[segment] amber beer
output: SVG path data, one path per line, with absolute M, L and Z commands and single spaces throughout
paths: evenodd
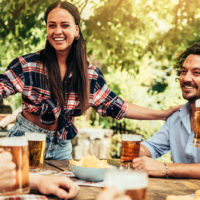
M 27 139 L 29 147 L 29 157 L 30 169 L 40 170 L 43 166 L 44 162 L 45 149 L 46 141 L 46 135 L 44 133 L 26 132 L 25 135 Z
M 28 144 L 25 137 L 24 136 L 20 136 L 18 137 L 10 137 L 0 138 L 0 148 L 4 149 L 4 150 L 8 151 L 12 154 L 13 160 L 13 161 L 16 165 L 16 184 L 11 187 L 0 190 L 0 196 L 2 196 L 15 195 L 28 193 L 30 191 L 29 184 L 29 167 L 28 148 Z
M 139 157 L 140 143 L 142 139 L 142 136 L 138 135 L 128 134 L 122 134 L 121 149 L 121 155 L 120 162 L 122 167 L 129 168 L 129 167 L 131 163 L 134 158 Z
M 199 147 L 200 147 L 200 99 L 197 99 L 195 102 L 195 106 L 194 121 L 194 135 L 193 142 L 194 146 Z
M 148 177 L 146 172 L 137 171 L 129 170 L 119 170 L 113 169 L 111 170 L 107 170 L 105 173 L 104 183 L 106 188 L 110 187 L 114 187 L 118 188 L 121 192 L 123 194 L 128 195 L 131 199 L 132 200 L 147 200 L 147 191 L 148 181 Z

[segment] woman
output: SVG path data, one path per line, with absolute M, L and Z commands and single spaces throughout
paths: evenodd
M 100 70 L 94 66 L 90 65 L 87 60 L 85 43 L 79 26 L 80 20 L 80 15 L 78 10 L 75 6 L 68 2 L 60 2 L 58 1 L 50 5 L 47 9 L 45 14 L 45 18 L 47 34 L 47 39 L 45 48 L 39 52 L 19 57 L 13 60 L 8 67 L 6 72 L 0 76 L 0 95 L 4 98 L 12 94 L 20 92 L 23 99 L 22 106 L 23 112 L 17 117 L 17 121 L 15 125 L 10 131 L 7 136 L 22 135 L 26 132 L 43 132 L 47 134 L 45 159 L 71 159 L 71 154 L 72 148 L 70 140 L 77 134 L 77 130 L 73 124 L 73 118 L 80 115 L 85 112 L 88 107 L 93 107 L 101 116 L 110 116 L 119 120 L 124 117 L 132 119 L 165 119 L 174 112 L 177 108 L 170 109 L 165 111 L 158 111 L 141 107 L 134 104 L 130 104 L 114 94 L 107 86 L 103 76 Z

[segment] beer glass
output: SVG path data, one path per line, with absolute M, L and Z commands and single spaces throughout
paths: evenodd
M 46 134 L 42 133 L 30 132 L 26 132 L 25 135 L 28 142 L 29 148 L 29 156 L 30 170 L 41 170 L 42 166 L 43 168 L 44 160 L 45 151 L 46 139 Z
M 12 154 L 13 160 L 12 160 L 16 165 L 16 184 L 11 187 L 3 189 L 0 192 L 0 196 L 15 195 L 28 193 L 30 189 L 29 186 L 29 167 L 28 148 L 28 144 L 26 139 L 24 136 L 20 136 L 18 137 L 6 137 L 0 138 L 0 148 L 5 149 L 3 150 L 8 151 Z
M 200 149 L 200 99 L 197 99 L 195 102 L 195 106 L 194 121 L 194 134 L 193 143 L 195 147 L 199 147 Z
M 114 187 L 118 189 L 123 193 L 120 194 L 124 195 L 123 194 L 128 196 L 132 199 L 130 200 L 147 200 L 147 192 L 148 180 L 148 176 L 146 172 L 130 170 L 125 169 L 121 170 L 117 169 L 109 169 L 105 171 L 105 175 L 104 180 L 105 188 L 112 187 Z
M 129 134 L 122 134 L 121 146 L 121 150 L 120 165 L 125 168 L 130 168 L 130 164 L 131 164 L 133 159 L 137 157 L 139 157 L 140 143 L 142 139 L 142 137 L 141 135 Z

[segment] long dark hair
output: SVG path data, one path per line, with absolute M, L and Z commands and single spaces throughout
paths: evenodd
M 47 68 L 48 74 L 48 78 L 46 79 L 48 83 L 49 89 L 50 89 L 52 98 L 55 98 L 60 105 L 63 110 L 66 103 L 70 92 L 76 92 L 80 101 L 80 108 L 83 113 L 87 108 L 89 100 L 89 92 L 88 69 L 88 64 L 86 52 L 86 46 L 80 28 L 79 29 L 79 33 L 80 37 L 74 40 L 69 54 L 66 62 L 67 66 L 67 71 L 63 83 L 61 79 L 60 72 L 55 49 L 51 45 L 47 39 L 46 44 L 44 49 L 40 53 L 40 59 L 43 64 L 44 69 Z M 72 4 L 66 1 L 65 2 L 57 1 L 48 7 L 45 13 L 45 20 L 46 24 L 48 15 L 53 9 L 58 7 L 65 9 L 74 17 L 75 23 L 79 26 L 80 20 L 80 14 L 77 8 Z M 65 92 L 67 92 L 68 96 L 65 96 Z

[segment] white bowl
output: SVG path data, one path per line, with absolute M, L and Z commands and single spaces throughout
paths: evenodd
M 104 173 L 106 169 L 109 169 L 107 168 L 92 168 L 84 167 L 73 165 L 70 164 L 70 167 L 72 171 L 76 178 L 77 177 L 79 179 L 92 182 L 99 182 L 104 180 Z

